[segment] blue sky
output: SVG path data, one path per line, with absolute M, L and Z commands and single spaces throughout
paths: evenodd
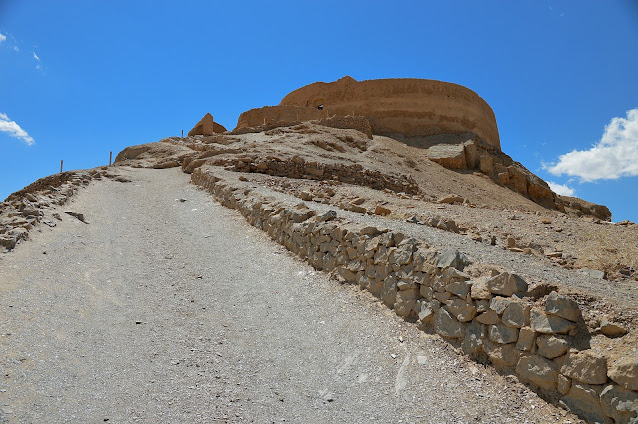
M 207 111 L 230 130 L 235 127 L 239 113 L 252 108 L 278 104 L 284 94 L 314 81 L 333 81 L 347 74 L 358 80 L 397 77 L 429 78 L 461 84 L 475 91 L 491 105 L 497 117 L 503 151 L 544 179 L 573 190 L 576 196 L 610 207 L 614 220 L 638 220 L 638 6 L 637 0 L 581 1 L 526 0 L 514 1 L 269 1 L 224 2 L 206 1 L 76 1 L 0 0 L 0 199 L 43 176 L 58 172 L 61 158 L 67 170 L 93 167 L 108 163 L 109 150 L 115 154 L 127 146 L 154 141 L 189 130 Z

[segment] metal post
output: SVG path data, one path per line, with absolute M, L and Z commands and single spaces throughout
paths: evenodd
M 184 131 L 182 128 L 181 133 L 181 138 L 185 137 L 184 136 L 183 133 L 184 135 Z
M 60 173 L 64 172 L 63 171 L 63 160 L 61 160 L 60 163 Z
M 109 166 L 111 166 L 112 162 L 112 151 L 110 151 L 109 156 Z

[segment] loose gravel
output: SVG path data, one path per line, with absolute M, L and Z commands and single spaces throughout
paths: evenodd
M 548 404 L 513 379 L 496 374 L 491 368 L 468 361 L 438 337 L 425 334 L 392 313 L 373 297 L 353 286 L 342 286 L 298 260 L 258 230 L 249 226 L 237 212 L 221 207 L 209 195 L 188 183 L 188 176 L 177 170 L 119 169 L 132 183 L 107 180 L 92 183 L 61 210 L 83 213 L 87 224 L 65 213 L 56 228 L 32 232 L 31 239 L 0 258 L 0 422 L 20 423 L 43 422 L 146 422 L 153 423 L 278 422 L 323 423 L 328 422 L 499 423 L 575 422 L 574 418 Z

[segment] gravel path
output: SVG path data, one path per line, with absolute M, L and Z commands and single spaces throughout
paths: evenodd
M 341 286 L 295 258 L 246 223 L 240 215 L 221 206 L 188 182 L 189 177 L 176 170 L 120 169 L 133 182 L 123 183 L 108 180 L 92 183 L 61 210 L 84 213 L 88 225 L 66 214 L 56 228 L 32 232 L 31 239 L 0 259 L 0 422 L 72 422 L 76 423 L 121 422 L 173 423 L 178 422 L 362 422 L 489 423 L 559 422 L 566 419 L 565 412 L 552 407 L 519 384 L 461 356 L 437 336 L 424 334 L 392 313 L 369 294 L 351 286 Z

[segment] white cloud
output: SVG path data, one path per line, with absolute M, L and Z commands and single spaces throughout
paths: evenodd
M 34 51 L 33 56 L 37 61 L 40 61 L 40 59 Z
M 0 42 L 1 42 L 5 41 L 7 37 L 4 35 L 0 33 Z
M 18 46 L 13 46 L 13 50 L 17 52 L 21 51 L 20 50 Z
M 575 193 L 574 189 L 569 187 L 566 185 L 564 185 L 549 181 L 546 182 L 549 186 L 551 190 L 560 195 L 573 197 Z
M 614 117 L 605 128 L 604 134 L 598 143 L 588 150 L 576 150 L 560 156 L 557 163 L 545 164 L 544 168 L 554 175 L 567 175 L 581 178 L 583 181 L 590 182 L 602 179 L 617 179 L 621 177 L 638 175 L 638 108 L 627 111 L 627 118 Z
M 30 146 L 36 143 L 35 142 L 34 139 L 15 122 L 10 120 L 6 114 L 0 113 L 0 132 L 4 132 L 9 134 L 12 137 L 20 139 Z

